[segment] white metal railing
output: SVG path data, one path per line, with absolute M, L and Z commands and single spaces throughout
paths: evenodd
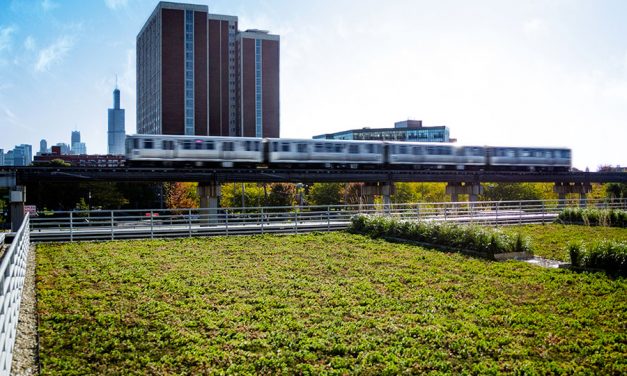
M 349 226 L 351 217 L 358 213 L 386 215 L 406 219 L 450 222 L 487 225 L 509 225 L 531 223 L 548 223 L 553 221 L 565 206 L 580 206 L 579 200 L 566 201 L 546 200 L 540 201 L 464 202 L 423 203 L 382 205 L 384 204 L 290 207 L 224 208 L 214 209 L 165 209 L 143 210 L 70 211 L 40 213 L 31 219 L 31 236 L 34 241 L 62 241 L 127 239 L 132 238 L 179 237 L 276 233 L 295 233 L 313 231 L 330 231 L 344 229 Z M 588 200 L 587 205 L 591 207 L 616 208 L 627 209 L 627 200 L 604 201 L 600 200 Z
M 8 375 L 10 374 L 18 320 L 23 286 L 26 273 L 27 258 L 30 246 L 29 225 L 30 216 L 26 214 L 24 220 L 7 251 L 4 254 L 0 263 L 0 344 L 1 348 L 0 355 L 0 375 Z

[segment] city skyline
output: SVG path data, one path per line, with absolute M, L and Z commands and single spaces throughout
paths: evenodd
M 337 1 L 295 4 L 285 1 L 195 1 L 191 3 L 208 5 L 210 13 L 238 15 L 240 29 L 259 28 L 281 35 L 281 136 L 307 138 L 315 135 L 365 127 L 384 127 L 403 118 L 424 119 L 424 126 L 447 125 L 461 144 L 496 145 L 566 146 L 573 149 L 573 166 L 595 170 L 599 164 L 627 165 L 627 155 L 622 148 L 627 132 L 627 43 L 622 37 L 627 30 L 621 16 L 627 13 L 627 4 L 619 1 L 524 2 L 483 1 L 470 4 L 458 1 L 430 2 L 391 1 L 386 3 Z M 0 145 L 5 151 L 21 144 L 37 145 L 42 138 L 51 143 L 66 142 L 71 129 L 79 129 L 92 154 L 107 153 L 107 112 L 117 73 L 126 111 L 127 134 L 135 134 L 135 38 L 158 1 L 123 0 L 83 1 L 44 0 L 31 2 L 7 1 L 0 6 Z

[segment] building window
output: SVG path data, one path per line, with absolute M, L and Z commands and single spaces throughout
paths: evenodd
M 185 129 L 184 131 L 185 135 L 195 135 L 194 124 L 194 52 L 193 48 L 194 42 L 194 11 L 190 10 L 186 10 L 185 13 Z
M 262 47 L 261 42 L 263 41 L 257 39 L 255 42 L 255 109 L 256 107 L 255 136 L 258 137 L 263 137 L 263 132 L 262 93 Z

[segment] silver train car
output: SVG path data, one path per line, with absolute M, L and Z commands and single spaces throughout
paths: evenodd
M 466 146 L 457 144 L 374 141 L 361 141 L 257 138 L 233 137 L 153 135 L 133 135 L 126 138 L 126 156 L 128 165 L 168 165 L 242 167 L 276 166 L 282 167 L 363 168 L 431 169 L 478 170 L 567 171 L 571 168 L 571 150 L 566 148 L 549 148 Z

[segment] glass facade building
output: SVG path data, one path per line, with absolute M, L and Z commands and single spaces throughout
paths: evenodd
M 396 128 L 366 128 L 350 130 L 335 133 L 318 135 L 313 137 L 313 139 L 351 140 L 384 140 L 397 141 L 420 142 L 451 142 L 449 135 L 449 129 L 445 126 L 435 126 L 431 127 L 405 128 L 394 127 Z

